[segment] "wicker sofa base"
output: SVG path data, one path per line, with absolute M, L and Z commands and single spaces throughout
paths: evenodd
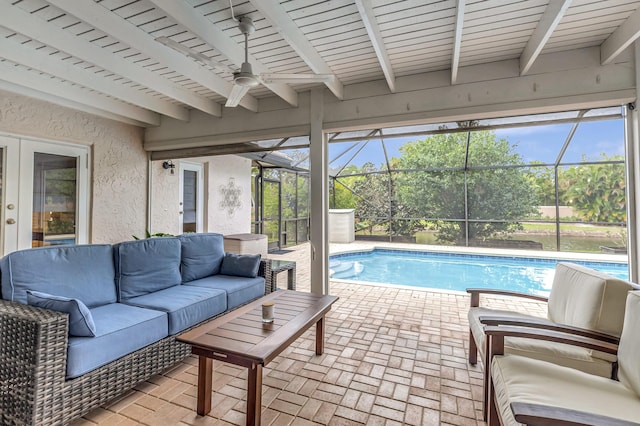
M 65 380 L 68 336 L 68 315 L 0 299 L 0 425 L 57 425 L 66 424 L 126 392 L 150 377 L 161 372 L 182 360 L 192 352 L 190 346 L 176 341 L 174 336 L 170 336 L 74 379 Z M 270 292 L 270 261 L 262 261 L 259 275 L 265 277 L 265 294 Z

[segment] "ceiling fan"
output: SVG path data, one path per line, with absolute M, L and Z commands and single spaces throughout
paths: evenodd
M 234 70 L 225 65 L 213 60 L 207 56 L 166 37 L 158 37 L 155 40 L 182 53 L 191 58 L 208 65 L 217 70 L 230 70 L 233 74 L 233 85 L 232 90 L 226 102 L 225 106 L 230 107 L 236 107 L 249 89 L 260 84 L 267 85 L 273 83 L 327 83 L 333 81 L 335 77 L 333 74 L 302 74 L 268 73 L 254 74 L 251 65 L 248 60 L 248 36 L 255 31 L 255 27 L 250 17 L 245 16 L 238 18 L 238 26 L 244 37 L 245 41 L 244 54 L 244 61 L 241 65 L 240 70 Z

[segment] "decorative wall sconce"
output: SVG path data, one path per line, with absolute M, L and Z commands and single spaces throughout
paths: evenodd
M 175 164 L 170 160 L 163 162 L 162 166 L 164 169 L 168 169 L 172 175 L 174 174 Z

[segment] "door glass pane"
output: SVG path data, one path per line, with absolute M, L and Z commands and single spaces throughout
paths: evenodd
M 32 247 L 38 247 L 54 245 L 76 244 L 76 213 L 77 191 L 77 159 L 73 157 L 41 153 L 34 153 L 33 209 L 32 220 Z
M 185 170 L 183 178 L 183 233 L 192 232 L 197 232 L 197 172 L 195 171 Z

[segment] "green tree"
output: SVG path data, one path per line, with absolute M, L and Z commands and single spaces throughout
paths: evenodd
M 422 140 L 405 144 L 401 149 L 400 168 L 426 170 L 403 173 L 397 185 L 400 203 L 407 212 L 415 217 L 423 217 L 435 219 L 457 219 L 457 221 L 435 220 L 438 241 L 451 242 L 465 238 L 465 165 L 469 166 L 466 176 L 468 203 L 468 217 L 472 220 L 502 220 L 506 222 L 470 222 L 468 232 L 469 239 L 484 239 L 521 228 L 519 220 L 537 212 L 535 195 L 530 180 L 522 169 L 517 167 L 503 168 L 498 167 L 525 165 L 520 155 L 512 151 L 512 147 L 506 139 L 498 139 L 493 131 L 473 131 L 470 135 L 470 145 L 466 162 L 468 133 L 455 133 L 434 135 Z
M 601 164 L 587 164 L 566 168 L 561 174 L 560 185 L 564 192 L 563 200 L 566 204 L 574 207 L 582 220 L 592 222 L 626 222 L 626 216 L 625 171 L 624 164 L 614 164 L 605 163 Z M 600 160 L 604 161 L 624 161 L 623 156 L 615 156 L 609 157 L 603 154 Z M 584 157 L 583 162 L 588 160 Z

